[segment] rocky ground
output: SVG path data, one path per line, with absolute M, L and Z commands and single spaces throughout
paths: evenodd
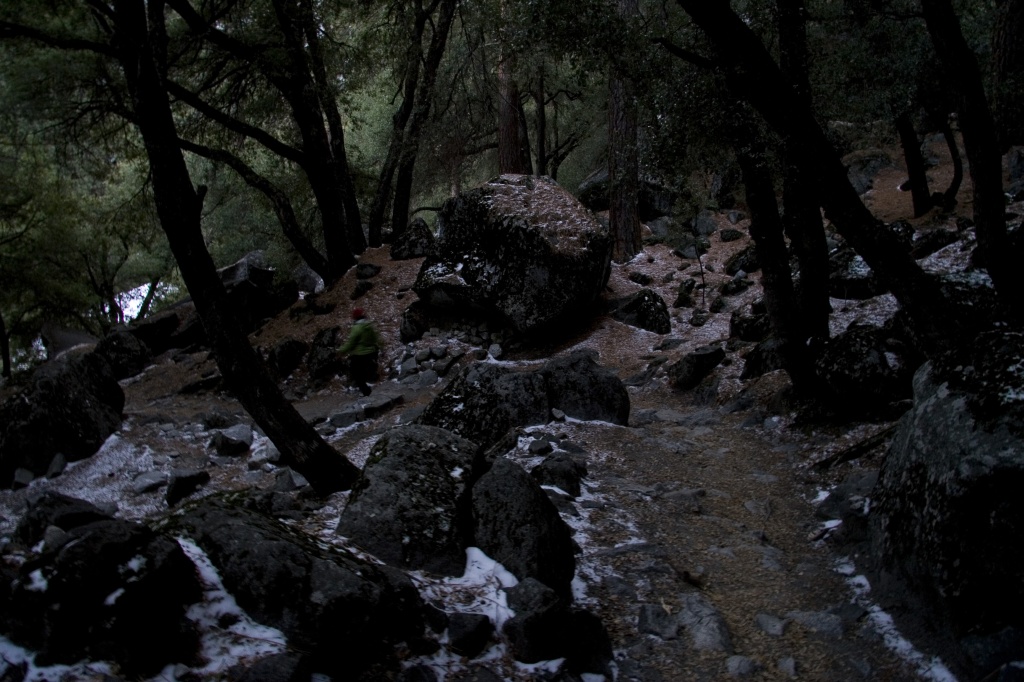
M 929 641 L 914 642 L 923 654 L 898 636 L 861 577 L 857 557 L 839 556 L 827 541 L 834 528 L 815 512 L 826 491 L 847 476 L 876 469 L 885 447 L 869 449 L 855 460 L 826 468 L 815 465 L 884 431 L 890 423 L 807 423 L 787 397 L 788 382 L 780 371 L 741 383 L 743 345 L 734 345 L 712 383 L 687 393 L 669 387 L 665 369 L 684 354 L 704 344 L 728 341 L 730 313 L 761 295 L 757 285 L 734 297 L 702 327 L 690 324 L 691 308 L 674 309 L 670 334 L 647 333 L 598 314 L 586 328 L 506 346 L 497 362 L 530 363 L 577 347 L 597 350 L 599 361 L 630 384 L 631 426 L 572 421 L 526 426 L 515 457 L 527 464 L 536 459 L 528 450 L 529 434 L 546 434 L 586 460 L 588 472 L 580 498 L 559 503 L 580 547 L 576 598 L 600 615 L 611 633 L 619 680 L 713 680 L 742 675 L 754 679 L 857 680 L 955 679 L 933 660 Z M 163 494 L 137 486 L 140 474 L 189 467 L 207 469 L 213 478 L 196 496 L 227 489 L 296 487 L 290 475 L 272 464 L 265 439 L 258 438 L 249 457 L 224 457 L 209 451 L 211 429 L 247 420 L 235 400 L 217 389 L 215 363 L 202 351 L 162 355 L 143 375 L 122 382 L 127 397 L 124 428 L 104 447 L 104 456 L 71 466 L 62 477 L 35 483 L 98 502 L 115 502 L 126 518 L 150 518 L 167 512 Z M 319 314 L 282 314 L 253 335 L 253 342 L 266 351 L 288 337 L 310 342 L 320 330 L 339 325 L 347 329 L 351 308 L 365 307 L 384 338 L 382 381 L 366 401 L 340 377 L 314 388 L 300 369 L 283 384 L 287 393 L 335 446 L 360 465 L 383 430 L 414 418 L 446 381 L 407 361 L 419 351 L 444 348 L 448 358 L 464 353 L 447 375 L 499 340 L 496 329 L 440 330 L 411 345 L 398 341 L 400 315 L 415 296 L 410 291 L 420 260 L 391 262 L 385 249 L 368 250 L 361 261 L 382 267 L 369 292 L 354 301 L 355 272 L 318 297 Z M 708 307 L 712 291 L 729 279 L 723 263 L 749 240 L 722 241 L 717 232 L 702 263 L 677 257 L 666 245 L 651 245 L 632 262 L 614 266 L 607 300 L 635 293 L 646 280 L 671 306 L 680 282 L 689 276 L 705 283 L 709 298 L 695 304 Z M 449 679 L 538 679 L 544 672 L 513 664 L 499 647 L 475 661 L 439 656 L 422 661 Z M 326 541 L 341 542 L 333 531 L 346 497 L 342 492 L 295 518 L 295 524 Z M 833 300 L 836 332 L 854 320 L 882 320 L 896 308 L 890 296 L 862 302 Z M 909 198 L 894 189 L 900 180 L 883 172 L 870 199 L 877 213 L 904 211 Z M 8 532 L 28 491 L 0 491 L 0 531 Z M 964 261 L 964 245 L 955 243 L 937 256 L 943 263 Z M 424 590 L 444 591 L 428 576 L 416 576 Z M 945 224 L 932 215 L 917 222 L 925 230 Z M 200 378 L 210 379 L 208 388 L 182 393 Z M 715 217 L 719 228 L 733 227 L 726 213 Z M 746 232 L 742 215 L 734 227 Z

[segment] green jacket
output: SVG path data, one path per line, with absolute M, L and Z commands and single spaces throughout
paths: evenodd
M 377 333 L 371 322 L 366 319 L 361 319 L 354 324 L 347 340 L 337 351 L 342 354 L 349 354 L 358 356 L 371 354 L 378 352 L 379 342 L 379 338 Z

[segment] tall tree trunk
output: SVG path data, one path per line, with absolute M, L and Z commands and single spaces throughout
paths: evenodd
M 840 158 L 810 110 L 801 104 L 797 95 L 759 39 L 727 3 L 702 0 L 676 0 L 715 45 L 719 62 L 725 67 L 728 83 L 733 92 L 750 103 L 782 138 L 797 163 L 803 168 L 830 220 L 894 294 L 907 313 L 918 337 L 929 353 L 936 352 L 954 343 L 963 332 L 962 316 L 950 305 L 935 279 L 923 271 L 891 234 L 866 208 L 850 183 Z
M 193 297 L 223 376 L 246 410 L 280 450 L 286 462 L 302 473 L 320 495 L 350 488 L 359 470 L 332 449 L 283 397 L 259 355 L 252 348 L 230 306 L 203 238 L 200 221 L 204 189 L 195 192 L 180 147 L 164 82 L 166 75 L 164 1 L 115 0 L 115 39 L 120 65 L 124 72 L 133 111 L 133 119 L 141 135 L 149 159 L 157 213 L 188 290 Z
M 542 62 L 538 67 L 532 95 L 536 107 L 535 124 L 535 133 L 537 152 L 536 172 L 538 176 L 548 176 L 546 99 L 545 82 L 545 68 Z
M 973 211 L 980 255 L 1004 304 L 1018 316 L 1024 316 L 1024 283 L 1015 271 L 1014 260 L 1010 252 L 1005 219 L 1005 200 L 1003 192 L 1001 152 L 994 121 L 989 108 L 980 72 L 975 55 L 965 40 L 951 0 L 921 0 L 929 33 L 956 97 L 959 123 L 968 161 L 973 193 Z
M 997 0 L 997 19 L 993 37 L 992 54 L 994 70 L 994 109 L 1001 149 L 1004 153 L 1011 146 L 1024 144 L 1024 63 L 1024 4 L 1018 0 Z
M 2 368 L 0 368 L 0 377 L 10 378 L 12 373 L 12 368 L 9 336 L 2 313 L 0 311 L 0 362 L 2 362 Z
M 962 159 L 953 130 L 947 119 L 943 124 L 941 128 L 949 152 L 952 160 L 953 168 L 953 175 L 949 185 L 943 195 L 943 208 L 950 211 L 957 203 L 957 196 L 963 179 L 964 171 Z
M 506 52 L 501 58 L 498 67 L 499 92 L 498 115 L 498 148 L 499 174 L 529 174 L 530 168 L 523 162 L 520 111 L 520 93 L 514 77 L 514 57 Z
M 402 102 L 392 118 L 392 133 L 386 158 L 382 167 L 368 219 L 368 237 L 370 246 L 380 246 L 382 242 L 382 231 L 385 215 L 391 202 L 394 178 L 397 171 L 406 134 L 406 127 L 414 109 L 422 55 L 422 39 L 428 15 L 419 11 L 415 18 L 408 48 L 406 52 Z
M 423 131 L 430 117 L 433 101 L 438 69 L 445 51 L 450 30 L 459 0 L 441 0 L 438 21 L 434 24 L 431 40 L 423 65 L 423 71 L 415 97 L 415 104 L 403 142 L 395 183 L 395 192 L 392 211 L 392 233 L 397 236 L 403 233 L 408 225 L 415 166 Z
M 915 130 L 911 116 L 909 112 L 904 111 L 895 118 L 895 125 L 900 139 L 908 174 L 913 206 L 913 213 L 915 218 L 925 215 L 933 207 L 923 156 L 921 152 L 921 143 Z
M 637 106 L 633 83 L 629 77 L 614 66 L 610 82 L 609 120 L 608 135 L 609 191 L 609 229 L 613 239 L 612 259 L 617 262 L 627 262 L 642 250 L 641 227 L 639 212 L 639 167 L 637 125 Z M 617 8 L 621 21 L 631 21 L 639 12 L 636 0 L 618 0 Z
M 748 137 L 736 147 L 737 158 L 742 173 L 748 208 L 751 214 L 750 232 L 762 271 L 761 279 L 772 335 L 783 344 L 783 361 L 795 389 L 801 396 L 821 395 L 821 387 L 814 371 L 811 355 L 807 351 L 806 334 L 800 320 L 789 261 L 789 256 L 784 237 L 784 225 L 778 211 L 775 189 L 771 173 L 766 165 L 764 148 L 749 136 L 753 125 L 737 133 Z
M 798 152 L 790 147 L 791 143 L 787 142 L 784 147 L 783 184 L 784 228 L 793 245 L 800 268 L 800 283 L 798 291 L 801 313 L 797 322 L 805 339 L 812 338 L 827 339 L 829 335 L 829 317 L 830 313 L 828 249 L 819 205 L 810 182 L 797 160 Z M 806 31 L 806 11 L 803 0 L 777 0 L 777 24 L 779 36 L 780 66 L 793 85 L 802 107 L 812 110 Z

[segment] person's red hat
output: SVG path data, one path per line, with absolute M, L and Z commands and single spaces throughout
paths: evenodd
M 361 308 L 356 308 L 352 310 L 352 319 L 357 320 L 365 316 L 365 311 Z

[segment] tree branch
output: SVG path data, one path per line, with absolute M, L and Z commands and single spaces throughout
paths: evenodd
M 684 49 L 665 37 L 660 37 L 653 40 L 654 43 L 662 46 L 671 54 L 676 57 L 693 65 L 703 69 L 710 70 L 715 68 L 716 62 L 692 51 Z
M 88 51 L 112 58 L 116 56 L 116 50 L 110 45 L 78 38 L 54 36 L 36 28 L 12 22 L 0 21 L 0 39 L 27 39 L 49 47 L 72 50 Z

